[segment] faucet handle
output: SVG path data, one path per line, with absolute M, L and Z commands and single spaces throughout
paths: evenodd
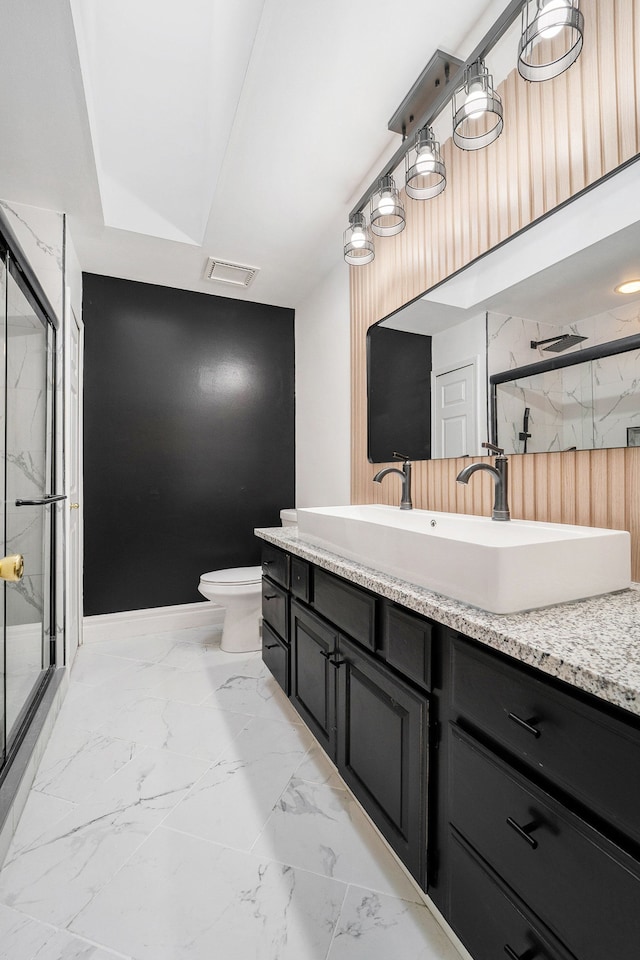
M 395 451 L 393 453 L 394 460 L 395 459 L 401 460 L 405 462 L 409 462 L 409 457 Z
M 489 450 L 499 456 L 504 456 L 505 453 L 504 448 L 502 448 L 489 442 L 482 442 L 481 447 Z

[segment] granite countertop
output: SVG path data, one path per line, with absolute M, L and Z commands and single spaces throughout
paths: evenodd
M 640 583 L 614 594 L 548 607 L 523 613 L 500 615 L 487 612 L 349 560 L 310 543 L 299 536 L 297 527 L 255 529 L 258 537 L 323 568 L 447 626 L 615 705 L 640 716 Z

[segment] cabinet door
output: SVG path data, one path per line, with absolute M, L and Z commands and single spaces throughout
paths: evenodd
M 424 886 L 426 862 L 427 768 L 428 699 L 412 689 L 354 644 L 340 637 L 339 658 L 332 658 L 337 676 L 337 703 L 338 723 L 337 764 L 342 776 L 388 841 L 420 884 Z
M 290 644 L 291 654 L 291 701 L 331 758 L 335 759 L 336 712 L 335 707 L 335 667 L 331 665 L 330 657 L 337 652 L 338 638 L 336 631 L 293 599 L 291 606 Z

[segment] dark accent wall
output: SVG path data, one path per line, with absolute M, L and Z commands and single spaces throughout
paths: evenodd
M 294 310 L 89 274 L 84 274 L 83 312 L 85 327 L 85 433 L 84 438 L 85 616 L 204 600 L 196 589 L 200 574 L 213 569 L 258 564 L 261 551 L 253 527 L 279 525 L 279 509 L 294 505 Z

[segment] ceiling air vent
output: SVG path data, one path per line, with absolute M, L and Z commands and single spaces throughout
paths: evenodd
M 207 262 L 205 272 L 206 279 L 232 285 L 246 288 L 250 286 L 260 269 L 258 268 L 233 263 L 210 257 Z

